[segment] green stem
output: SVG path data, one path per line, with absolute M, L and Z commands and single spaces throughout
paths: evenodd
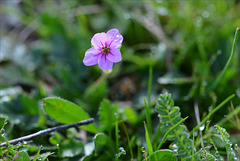
M 132 148 L 130 142 L 129 136 L 125 125 L 123 121 L 122 122 L 123 128 L 127 137 L 127 139 L 128 143 L 131 156 L 131 161 L 133 161 L 133 153 Z
M 183 122 L 188 118 L 188 116 L 186 117 L 180 121 L 167 131 L 161 141 L 157 148 L 157 150 L 161 150 L 160 149 L 163 144 L 163 142 L 164 144 L 167 138 L 170 133 L 171 132 Z
M 225 66 L 224 67 L 224 68 L 220 74 L 219 74 L 217 78 L 209 88 L 208 92 L 209 92 L 215 89 L 216 88 L 220 81 L 223 77 L 226 72 L 226 71 L 228 68 L 233 59 L 235 52 L 237 41 L 238 36 L 239 34 L 240 28 L 237 28 L 235 34 L 232 47 L 231 54 Z
M 96 91 L 97 88 L 99 84 L 105 80 L 106 80 L 106 79 L 110 72 L 108 71 L 104 71 L 102 75 L 87 89 L 85 93 L 85 97 L 87 97 Z
M 152 63 L 150 63 L 149 68 L 149 72 L 148 87 L 148 94 L 147 92 L 148 98 L 148 105 L 146 113 L 147 111 L 147 123 L 148 131 L 151 138 L 151 131 L 152 133 L 151 126 L 151 115 L 150 111 L 151 105 L 151 100 L 152 84 L 153 70 Z M 150 60 L 152 56 L 152 55 L 150 52 Z
M 194 150 L 195 146 L 193 145 L 195 145 L 195 141 L 194 130 L 193 131 L 193 137 L 192 141 L 193 139 L 192 150 L 192 156 L 191 161 L 192 161 L 196 160 L 194 158 Z
M 235 94 L 230 95 L 228 98 L 227 98 L 220 104 L 209 113 L 200 123 L 201 124 L 199 124 L 191 131 L 190 135 L 194 134 L 193 133 L 193 131 L 197 131 L 199 128 L 200 127 L 208 120 L 212 117 L 212 115 L 222 107 L 224 106 L 222 105 L 224 105 L 233 98 L 235 97 Z
M 115 158 L 116 161 L 118 161 L 119 155 L 118 157 L 119 151 L 119 141 L 118 128 L 118 117 L 117 117 L 115 125 L 115 130 L 116 142 L 116 146 L 117 154 Z
M 150 129 L 150 134 L 148 135 L 151 135 L 151 120 L 150 111 L 149 107 L 146 102 L 146 99 L 144 98 L 145 107 L 146 113 L 147 126 L 148 132 Z M 151 139 L 151 136 L 150 137 Z

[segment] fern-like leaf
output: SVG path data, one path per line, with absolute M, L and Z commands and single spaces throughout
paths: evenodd
M 226 148 L 228 159 L 230 161 L 234 161 L 238 160 L 234 151 L 232 147 L 232 143 L 230 142 L 229 137 L 230 137 L 226 130 L 226 129 L 223 128 L 217 125 L 213 126 L 215 127 L 218 134 L 220 135 L 221 139 L 224 143 Z
M 176 124 L 180 121 L 182 120 L 180 111 L 179 107 L 175 106 L 170 94 L 166 93 L 165 94 L 161 94 L 158 99 L 156 107 L 156 111 L 160 114 L 160 120 L 162 124 L 163 122 L 162 131 L 166 132 L 167 131 Z M 174 151 L 176 156 L 184 157 L 189 156 L 191 155 L 192 151 L 192 141 L 189 137 L 189 135 L 187 132 L 187 127 L 184 125 L 180 125 L 174 129 L 168 136 L 168 139 L 173 142 L 170 146 L 170 148 Z

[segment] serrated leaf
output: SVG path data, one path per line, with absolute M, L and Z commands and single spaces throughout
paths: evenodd
M 220 133 L 221 139 L 224 143 L 226 148 L 228 159 L 230 161 L 236 161 L 237 159 L 236 155 L 232 147 L 232 144 L 229 139 L 230 135 L 227 133 L 226 129 L 223 128 L 217 125 L 213 126 L 215 127 L 218 133 L 219 135 Z
M 58 121 L 65 124 L 69 124 L 84 120 L 89 119 L 89 117 L 87 113 L 80 107 L 73 103 L 63 99 L 55 97 L 50 97 L 43 99 L 43 107 L 45 111 L 49 116 Z M 91 124 L 82 126 L 79 127 L 93 133 L 97 133 L 98 131 L 97 127 L 93 124 Z
M 168 134 L 167 136 L 169 140 L 174 141 L 170 146 L 176 153 L 173 154 L 183 157 L 190 156 L 192 151 L 192 141 L 193 140 L 189 139 L 189 135 L 187 132 L 187 128 L 184 124 L 179 126 L 179 122 L 183 121 L 182 120 L 181 116 L 180 109 L 179 107 L 175 106 L 173 100 L 171 100 L 171 95 L 167 93 L 163 94 L 161 94 L 158 99 L 156 107 L 156 111 L 160 114 L 160 120 L 163 125 L 162 129 L 163 129 L 164 132 L 168 130 Z M 170 131 L 172 132 L 169 132 L 169 131 L 172 127 L 176 127 Z M 173 149 L 174 147 L 178 147 L 177 148 Z M 159 144 L 160 145 L 163 143 Z
M 186 158 L 185 157 L 185 161 L 190 161 L 194 160 L 192 158 L 194 158 L 195 161 L 207 161 L 205 160 L 210 161 L 215 161 L 219 159 L 216 158 L 209 152 L 205 149 L 204 148 L 205 151 L 202 150 L 204 149 L 201 149 L 196 153 L 195 153 L 193 157 L 192 156 L 190 156 Z

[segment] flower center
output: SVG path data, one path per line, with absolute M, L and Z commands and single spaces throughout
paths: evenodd
M 109 52 L 109 47 L 107 46 L 103 47 L 102 48 L 102 53 L 104 54 L 108 54 Z

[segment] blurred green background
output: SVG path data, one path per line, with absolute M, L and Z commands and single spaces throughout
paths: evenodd
M 240 105 L 240 47 L 238 42 L 234 59 L 217 87 L 211 91 L 209 88 L 226 63 L 230 55 L 235 29 L 240 26 L 240 2 L 236 0 L 198 0 L 194 1 L 186 0 L 165 0 L 115 0 L 63 0 L 2 0 L 0 11 L 1 18 L 0 23 L 0 90 L 0 119 L 9 118 L 6 131 L 9 140 L 44 128 L 58 124 L 42 112 L 41 99 L 50 96 L 57 96 L 71 101 L 79 105 L 98 121 L 97 113 L 101 101 L 106 98 L 116 103 L 117 108 L 122 109 L 129 107 L 135 112 L 133 124 L 129 128 L 129 134 L 133 135 L 139 128 L 143 129 L 142 124 L 144 117 L 144 103 L 143 98 L 147 96 L 149 66 L 153 66 L 153 80 L 151 97 L 153 117 L 153 121 L 157 122 L 158 118 L 154 111 L 156 98 L 163 90 L 172 93 L 176 105 L 180 106 L 183 117 L 190 116 L 186 123 L 190 129 L 196 124 L 193 105 L 194 99 L 198 98 L 201 117 L 234 92 L 238 95 L 233 101 L 234 108 Z M 108 31 L 113 28 L 118 28 L 124 39 L 121 49 L 123 61 L 114 65 L 112 71 L 107 80 L 101 82 L 96 91 L 89 96 L 84 95 L 87 88 L 101 76 L 102 72 L 98 66 L 85 67 L 82 61 L 86 50 L 91 47 L 91 39 L 95 33 Z M 231 110 L 229 103 L 214 116 L 212 123 L 216 123 Z M 223 125 L 233 133 L 240 132 L 230 124 Z M 48 145 L 48 141 L 42 137 L 34 143 Z

